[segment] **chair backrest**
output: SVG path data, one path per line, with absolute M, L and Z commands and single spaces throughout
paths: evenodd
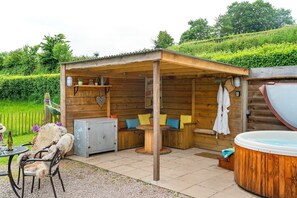
M 62 153 L 62 155 L 64 155 L 72 149 L 74 142 L 74 136 L 72 134 L 68 133 L 64 135 L 60 138 L 60 139 L 56 145 L 57 149 L 59 149 Z
M 62 159 L 62 151 L 61 151 L 58 149 L 57 149 L 51 161 L 49 169 L 49 175 L 55 175 L 57 173 L 59 166 L 60 162 Z
M 62 136 L 67 133 L 67 129 L 61 126 L 59 126 L 53 123 L 50 123 L 43 125 L 40 129 L 36 138 L 33 147 L 32 145 L 32 150 L 34 151 L 38 151 L 53 144 L 53 143 L 57 143 Z
M 48 154 L 43 157 L 43 159 L 51 159 L 51 161 L 49 169 L 49 174 L 54 175 L 55 175 L 58 169 L 60 161 L 65 154 L 70 151 L 73 146 L 74 140 L 74 136 L 71 134 L 67 133 L 61 137 L 57 144 L 51 146 L 48 151 L 49 151 Z

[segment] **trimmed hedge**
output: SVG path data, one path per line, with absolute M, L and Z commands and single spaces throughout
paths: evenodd
M 297 26 L 289 26 L 273 30 L 254 33 L 242 34 L 225 37 L 214 39 L 199 41 L 190 42 L 184 43 L 180 45 L 174 46 L 169 47 L 169 49 L 180 52 L 193 55 L 204 53 L 211 53 L 219 51 L 232 52 L 234 53 L 243 50 L 262 46 L 268 44 L 294 43 L 297 43 Z
M 28 100 L 33 101 L 39 103 L 43 103 L 44 94 L 47 92 L 51 94 L 51 99 L 58 102 L 60 99 L 60 74 L 46 74 L 48 75 L 25 76 L 10 76 L 8 77 L 4 76 L 0 76 L 0 100 Z
M 236 53 L 226 52 L 209 53 L 201 54 L 194 54 L 197 56 L 217 61 L 230 64 L 237 65 L 243 67 L 253 68 L 258 67 L 284 66 L 288 66 L 297 65 L 297 45 L 290 43 L 285 43 L 281 44 L 268 44 L 261 47 L 248 49 L 240 51 Z

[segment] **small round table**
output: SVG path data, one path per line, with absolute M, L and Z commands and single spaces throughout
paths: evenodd
M 8 157 L 9 155 L 8 166 L 8 171 L 6 172 L 2 172 L 1 171 L 0 176 L 8 176 L 9 178 L 10 183 L 13 190 L 17 197 L 20 197 L 16 189 L 20 189 L 22 188 L 18 187 L 14 181 L 12 174 L 11 167 L 11 163 L 14 156 L 25 152 L 29 150 L 28 149 L 26 146 L 14 146 L 12 151 L 8 151 L 7 148 L 8 147 L 2 147 L 0 150 L 0 157 Z
M 135 150 L 137 153 L 146 154 L 153 154 L 154 137 L 153 126 L 151 125 L 140 125 L 136 127 L 137 129 L 144 130 L 145 132 L 144 144 L 144 148 L 139 148 Z M 161 149 L 160 150 L 160 154 L 167 154 L 171 152 L 171 150 L 167 148 L 163 148 L 162 145 L 162 133 L 160 136 L 159 142 L 160 140 L 160 145 Z M 161 125 L 160 128 L 161 131 L 166 130 L 168 130 L 170 127 L 166 125 Z

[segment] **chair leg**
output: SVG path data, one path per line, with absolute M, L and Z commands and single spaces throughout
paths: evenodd
M 22 196 L 21 197 L 23 198 L 24 196 L 25 180 L 24 179 L 25 177 L 23 171 L 22 174 Z
M 31 193 L 33 193 L 34 182 L 35 180 L 35 176 L 33 176 L 31 189 Z
M 19 185 L 20 177 L 21 167 L 19 166 L 18 174 L 17 185 Z
M 53 179 L 51 175 L 50 178 L 50 179 L 53 190 L 55 198 L 57 198 L 56 192 L 55 189 L 53 182 Z
M 39 178 L 38 180 L 38 189 L 40 189 L 40 184 L 41 180 Z
M 58 175 L 61 182 L 62 188 L 65 193 L 65 191 L 64 185 L 60 174 L 60 173 L 59 169 L 58 171 Z

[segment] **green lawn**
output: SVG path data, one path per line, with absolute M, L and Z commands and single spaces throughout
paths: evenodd
M 31 101 L 14 101 L 4 100 L 0 100 L 0 113 L 18 112 L 22 112 L 37 111 L 42 111 L 43 109 L 43 104 L 41 103 L 38 104 Z
M 31 142 L 32 138 L 36 135 L 33 133 L 29 134 L 20 136 L 17 136 L 13 137 L 13 141 L 15 146 L 17 146 Z M 8 160 L 8 157 L 4 157 L 0 158 L 0 165 L 7 164 Z M 13 161 L 16 161 L 17 157 L 18 156 L 14 156 Z M 7 139 L 7 138 L 4 138 L 4 142 L 6 145 Z

